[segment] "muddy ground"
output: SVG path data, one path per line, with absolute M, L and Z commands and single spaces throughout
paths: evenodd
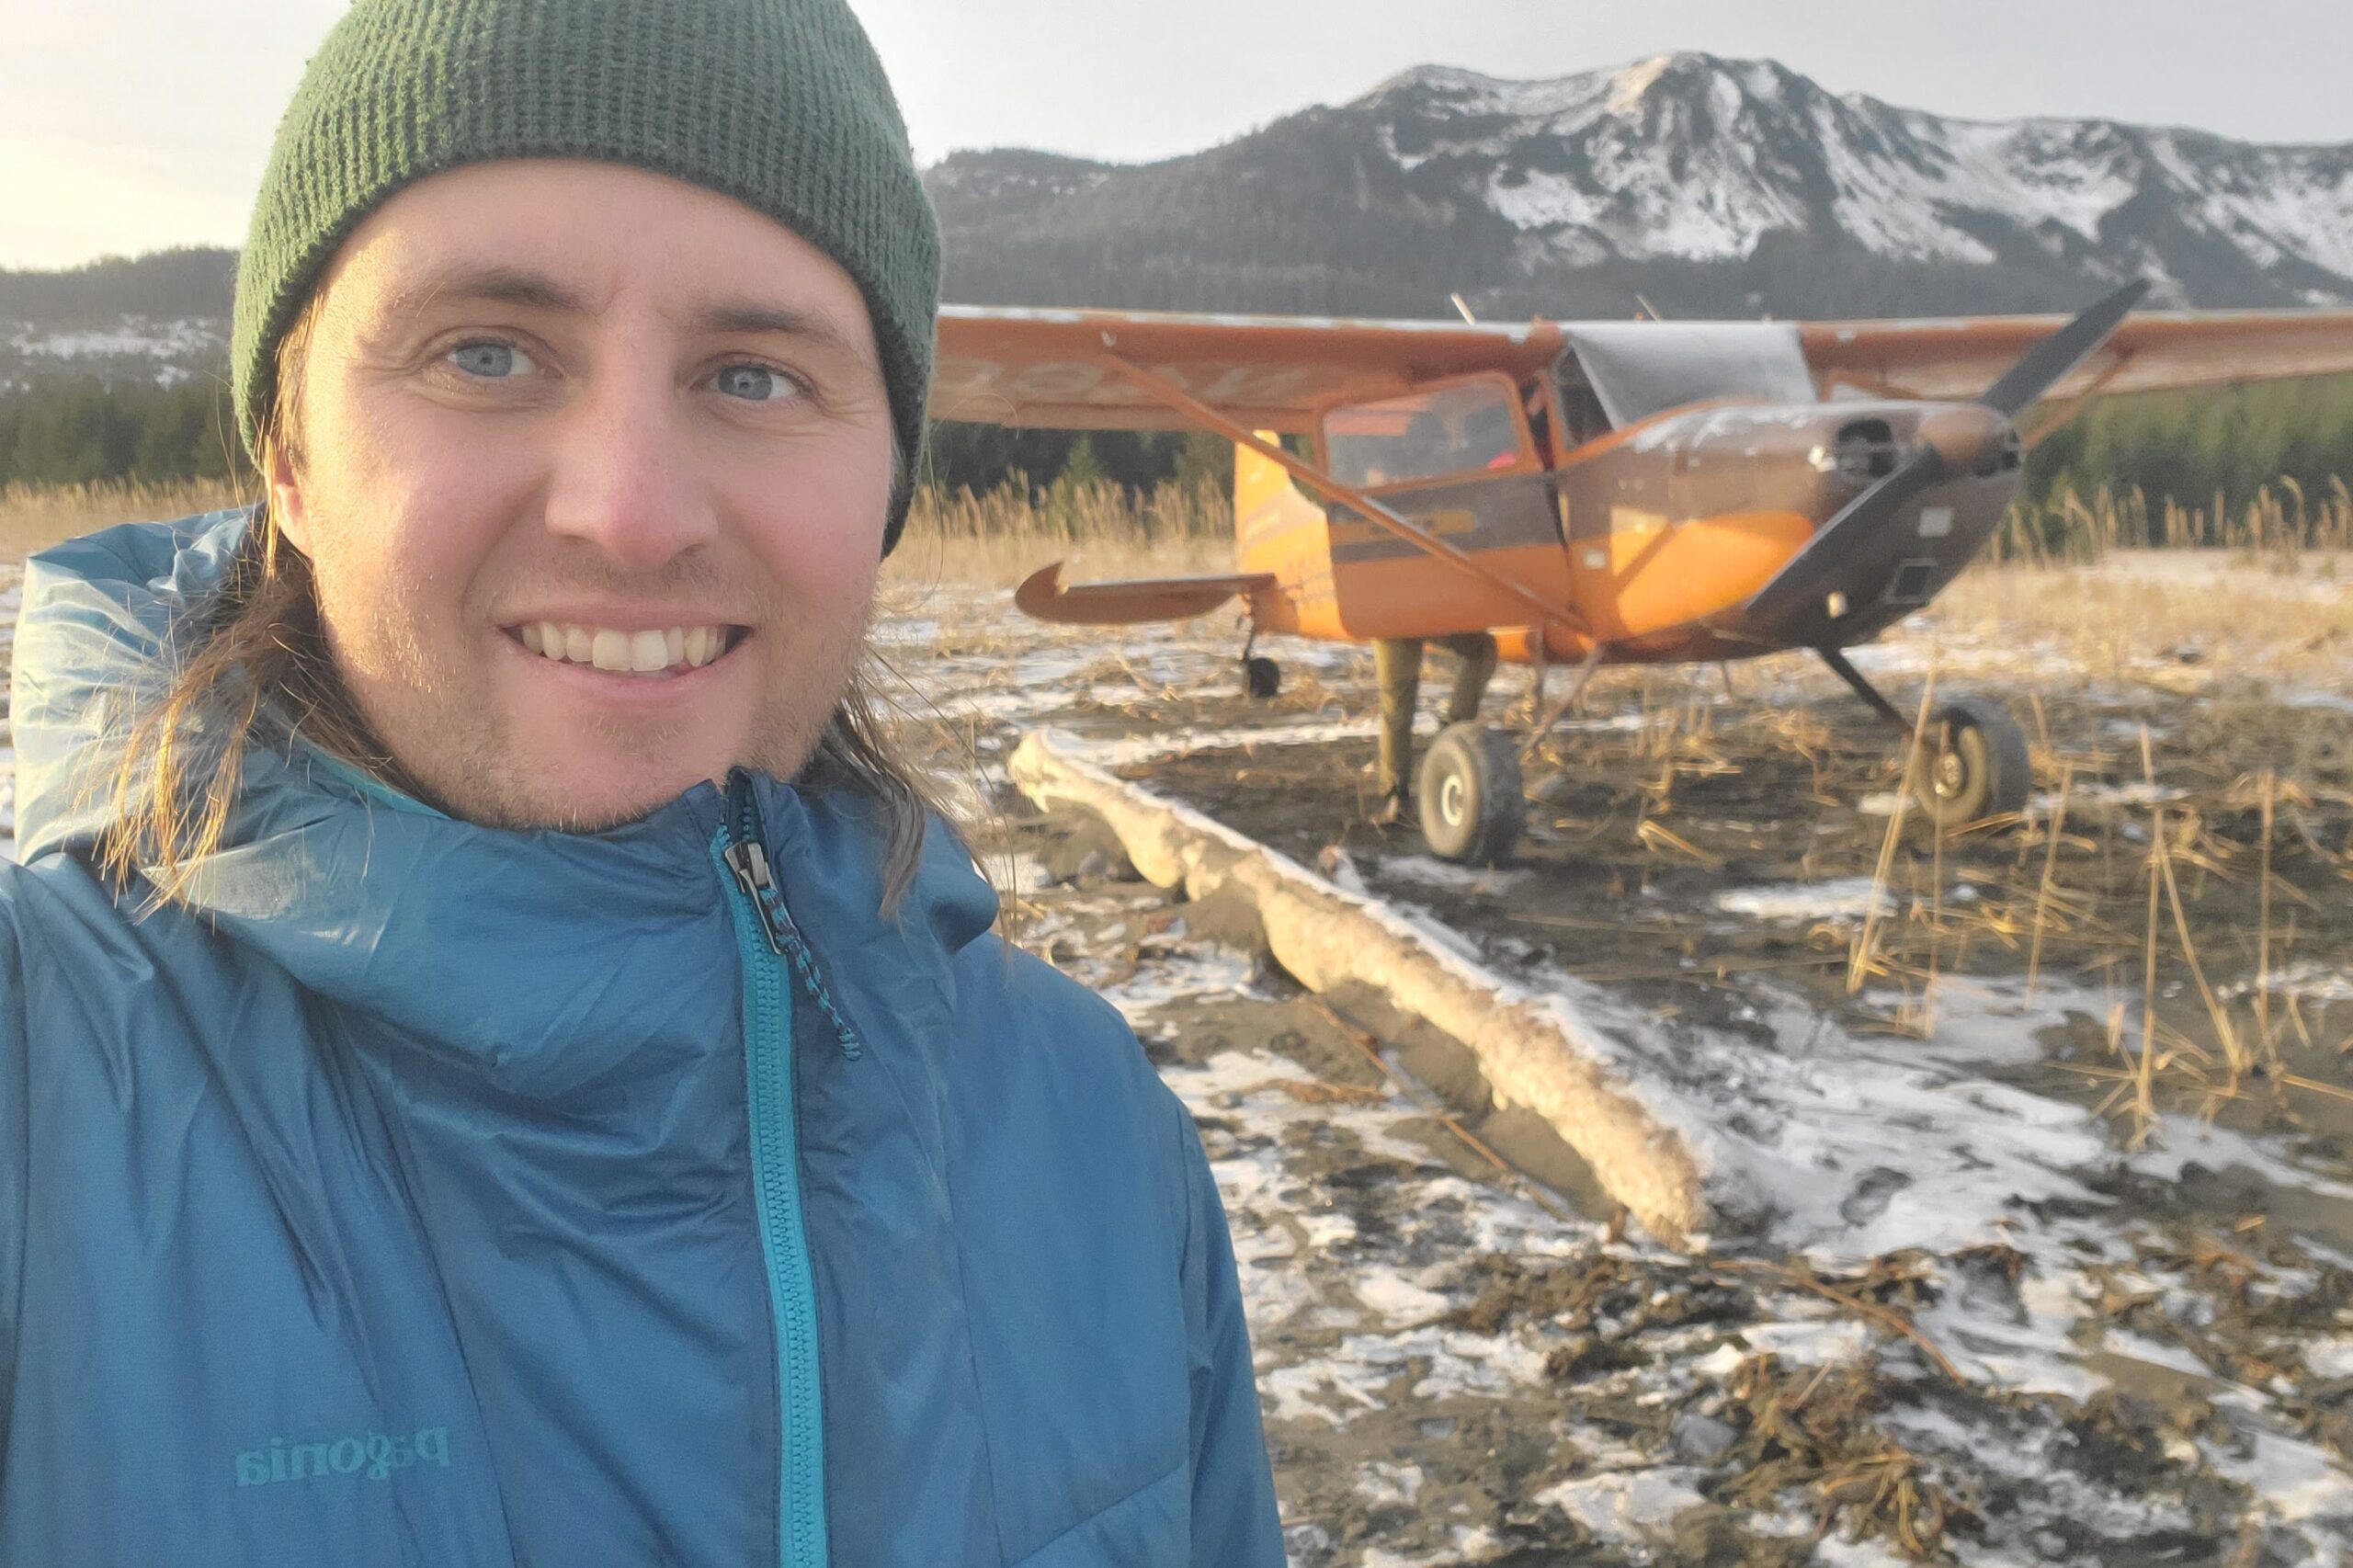
M 1276 644 L 1288 683 L 1271 704 L 1235 692 L 1235 631 L 1222 618 L 1110 635 L 1020 622 L 997 592 L 900 593 L 880 630 L 911 738 L 941 770 L 1006 897 L 1006 929 L 1118 1003 L 1199 1123 L 1233 1226 L 1291 1560 L 1305 1568 L 1495 1563 L 2344 1563 L 2353 1534 L 2353 1087 L 2343 1051 L 2353 1028 L 2353 670 L 2341 645 L 2303 639 L 2291 679 L 2227 641 L 2083 653 L 2048 625 L 1923 619 L 1862 658 L 1907 703 L 1927 678 L 2007 699 L 2035 736 L 2040 801 L 2029 823 L 2001 833 L 1889 839 L 1895 754 L 1829 681 L 1790 661 L 1720 672 L 1605 675 L 1587 710 L 1530 767 L 1531 831 L 1510 868 L 1472 873 L 1430 859 L 1411 830 L 1370 828 L 1370 661 L 1358 649 Z M 1667 1251 L 1623 1224 L 1567 1150 L 1525 1110 L 1495 1107 L 1467 1051 L 1368 993 L 1313 997 L 1264 959 L 1248 924 L 1136 881 L 1099 830 L 1038 818 L 1003 782 L 1002 763 L 1023 733 L 1048 723 L 1077 733 L 1107 765 L 1400 906 L 1501 973 L 1574 1006 L 1752 1202 L 1741 1224 L 1698 1256 Z M 1525 672 L 1505 672 L 1488 716 L 1525 700 Z M 1444 661 L 1433 658 L 1425 733 L 1444 697 Z
M 1927 617 L 1862 659 L 1908 704 L 1926 680 L 2007 700 L 2033 739 L 2039 797 L 2027 823 L 1939 839 L 1907 823 L 1890 839 L 1900 754 L 1830 681 L 1796 665 L 1603 676 L 1588 710 L 1529 764 L 1530 832 L 1510 867 L 1474 873 L 1431 859 L 1412 830 L 1366 824 L 1372 741 L 1368 663 L 1357 650 L 1285 646 L 1286 690 L 1270 704 L 1242 699 L 1222 626 L 1141 631 L 1119 645 L 1007 621 L 984 600 L 939 594 L 891 632 L 899 663 L 956 688 L 943 728 L 973 753 L 1019 938 L 1113 996 L 1200 1121 L 1235 1225 L 1293 1561 L 1305 1564 L 1613 1562 L 2343 1562 L 2353 1530 L 2353 669 L 2285 682 L 2222 651 L 2168 647 L 2086 675 L 2025 631 L 1962 637 Z M 1548 1129 L 1491 1104 L 1466 1052 L 1370 995 L 1309 996 L 1258 954 L 1248 926 L 1133 881 L 1101 832 L 1033 818 L 994 772 L 1023 731 L 1042 723 L 1072 731 L 1116 771 L 1393 903 L 1514 981 L 1566 998 L 1756 1199 L 1745 1221 L 1693 1259 L 1629 1233 Z M 1525 674 L 1505 672 L 1488 717 L 1525 702 Z M 1445 661 L 1433 657 L 1424 734 L 1444 698 Z

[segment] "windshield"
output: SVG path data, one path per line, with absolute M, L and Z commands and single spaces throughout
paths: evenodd
M 1370 488 L 1413 481 L 1513 469 L 1521 463 L 1522 449 L 1513 390 L 1506 378 L 1483 378 L 1401 397 L 1335 408 L 1325 415 L 1323 428 L 1328 472 L 1343 484 Z

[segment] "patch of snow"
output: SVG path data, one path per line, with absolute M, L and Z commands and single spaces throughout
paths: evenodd
M 1557 1506 L 1597 1538 L 1617 1544 L 1648 1544 L 1664 1538 L 1666 1527 L 1677 1514 L 1706 1502 L 1698 1486 L 1705 1472 L 1687 1467 L 1663 1466 L 1644 1471 L 1609 1472 L 1563 1483 L 1535 1494 L 1529 1500 L 1537 1505 Z
M 2248 1486 L 2276 1517 L 2288 1522 L 2327 1521 L 2339 1545 L 2349 1537 L 2341 1531 L 2353 1530 L 2353 1477 L 2325 1450 L 2299 1437 L 2255 1427 L 2245 1431 L 2245 1452 L 2233 1452 L 2225 1444 L 2211 1442 L 2200 1444 L 2216 1471 Z
M 1718 894 L 1712 904 L 1722 912 L 1759 919 L 1794 921 L 1842 918 L 1861 919 L 1875 912 L 1882 915 L 1893 913 L 1895 902 L 1890 892 L 1868 878 L 1846 878 L 1809 883 L 1779 884 L 1733 890 Z
M 1472 867 L 1419 855 L 1405 855 L 1381 858 L 1370 863 L 1375 876 L 1434 887 L 1479 893 L 1503 893 L 1527 881 L 1532 873 L 1526 870 Z
M 2308 1342 L 2302 1347 L 2305 1367 L 2315 1377 L 2327 1380 L 2353 1378 L 2353 1335 L 2341 1335 L 2335 1338 Z
M 1788 1362 L 1810 1366 L 1837 1365 L 1854 1361 L 1867 1353 L 1873 1341 L 1873 1331 L 1854 1318 L 1825 1318 L 1789 1321 L 1744 1327 L 1740 1332 L 1748 1347 L 1741 1356 L 1770 1353 Z
M 2175 1114 L 2162 1117 L 2151 1146 L 2133 1156 L 2133 1168 L 2169 1180 L 2177 1180 L 2192 1164 L 2212 1171 L 2247 1170 L 2271 1184 L 2313 1195 L 2353 1202 L 2353 1184 L 2325 1176 L 2246 1134 L 2190 1116 Z
M 1384 1270 L 1369 1273 L 1359 1281 L 1355 1290 L 1359 1302 L 1383 1318 L 1403 1324 L 1424 1322 L 1446 1312 L 1450 1303 L 1445 1297 L 1410 1282 L 1395 1273 Z
M 1258 995 L 1256 963 L 1229 950 L 1204 944 L 1168 953 L 1148 965 L 1140 965 L 1134 974 L 1120 983 L 1097 988 L 1097 994 L 1120 1010 L 1132 1026 L 1140 1028 L 1160 1008 L 1222 995 L 1246 996 Z
M 2127 1358 L 2201 1380 L 2210 1380 L 2214 1376 L 2205 1364 L 2178 1346 L 2163 1344 L 2130 1331 L 2109 1325 L 2102 1335 L 2100 1348 L 2107 1354 Z
M 110 330 L 94 330 L 40 332 L 28 327 L 11 335 L 10 347 L 24 355 L 62 359 L 119 358 L 176 358 L 215 350 L 222 341 L 216 323 L 196 320 L 153 322 L 131 316 Z
M 1813 1561 L 1824 1568 L 1915 1568 L 1914 1562 L 1877 1540 L 1852 1541 L 1835 1534 L 1824 1537 L 1816 1546 Z
M 1359 1475 L 1358 1493 L 1372 1505 L 1413 1504 L 1424 1482 L 1424 1472 L 1419 1465 L 1375 1460 L 1367 1464 Z
M 2303 1001 L 2321 1002 L 2353 1001 L 2353 973 L 2321 962 L 2303 962 L 2269 974 L 2264 988 L 2273 995 L 2292 995 Z M 2217 993 L 2226 1000 L 2237 1000 L 2253 994 L 2257 985 L 2252 978 L 2219 987 Z
M 1321 744 L 1344 740 L 1370 739 L 1377 733 L 1377 723 L 1371 720 L 1339 720 L 1211 730 L 1172 734 L 1135 736 L 1089 746 L 1087 759 L 1106 767 L 1127 767 L 1168 756 L 1214 751 L 1241 750 L 1266 744 Z
M 1401 1334 L 1348 1335 L 1327 1356 L 1274 1369 L 1261 1378 L 1262 1392 L 1271 1396 L 1270 1420 L 1316 1419 L 1342 1427 L 1356 1412 L 1387 1407 L 1383 1394 L 1403 1381 L 1402 1395 L 1422 1404 L 1461 1395 L 1490 1396 L 1540 1384 L 1544 1377 L 1544 1354 L 1511 1335 L 1483 1335 L 1464 1330 L 1425 1327 Z

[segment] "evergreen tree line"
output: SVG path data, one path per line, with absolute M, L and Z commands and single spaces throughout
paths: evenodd
M 170 387 L 84 381 L 0 399 L 0 484 L 50 485 L 125 481 L 150 483 L 242 476 L 246 473 L 227 389 L 216 381 L 197 377 Z
M 2244 512 L 2266 490 L 2289 480 L 2306 495 L 2322 496 L 2338 478 L 2353 485 L 2353 375 L 2217 389 L 2137 394 L 2103 399 L 2045 439 L 2030 456 L 2024 500 L 2051 508 L 2071 493 L 2088 499 L 2103 488 L 2117 494 L 2137 489 L 2154 512 L 2167 501 L 2201 513 L 2206 543 L 2223 542 L 2218 530 L 2225 515 Z
M 2168 500 L 2212 517 L 2240 511 L 2284 477 L 2315 496 L 2339 477 L 2353 484 L 2353 376 L 2222 389 L 2108 397 L 2045 438 L 2030 457 L 2022 501 L 2049 508 L 2068 495 L 2137 490 L 2153 508 Z M 70 484 L 108 481 L 159 483 L 245 476 L 227 389 L 200 377 L 170 387 L 88 381 L 0 398 L 0 484 Z M 933 426 L 921 482 L 948 493 L 1017 486 L 1040 498 L 1053 485 L 1108 480 L 1142 496 L 1166 482 L 1223 493 L 1231 487 L 1232 449 L 1223 439 L 1197 432 L 1073 432 L 943 423 Z

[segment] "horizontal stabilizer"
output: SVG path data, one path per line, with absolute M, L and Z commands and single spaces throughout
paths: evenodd
M 1015 595 L 1017 608 L 1035 619 L 1069 624 L 1120 625 L 1180 619 L 1209 612 L 1235 596 L 1272 588 L 1276 580 L 1270 573 L 1101 582 L 1064 587 L 1060 582 L 1061 562 L 1037 570 L 1020 585 Z

